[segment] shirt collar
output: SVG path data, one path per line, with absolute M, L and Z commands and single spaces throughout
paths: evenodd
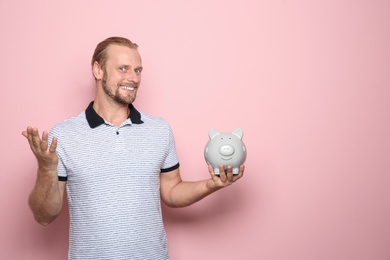
M 85 112 L 88 123 L 91 128 L 95 128 L 105 123 L 105 120 L 97 114 L 93 107 L 94 101 L 92 101 L 87 108 Z M 130 119 L 132 123 L 136 124 L 140 124 L 144 123 L 141 119 L 141 115 L 139 111 L 131 104 L 129 104 L 130 113 L 129 114 L 128 119 Z

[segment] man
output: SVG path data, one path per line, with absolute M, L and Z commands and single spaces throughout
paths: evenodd
M 111 37 L 98 44 L 92 57 L 92 71 L 96 81 L 96 91 L 95 100 L 89 104 L 88 108 L 76 116 L 55 125 L 50 133 L 44 132 L 41 138 L 37 128 L 28 127 L 22 134 L 27 138 L 31 148 L 38 161 L 38 169 L 36 183 L 29 197 L 29 204 L 36 220 L 43 225 L 47 225 L 56 219 L 62 209 L 64 193 L 66 188 L 70 216 L 69 259 L 143 259 L 169 259 L 166 236 L 162 221 L 160 198 L 170 207 L 182 207 L 190 205 L 212 193 L 231 184 L 243 176 L 244 168 L 242 164 L 238 175 L 233 175 L 230 166 L 225 173 L 222 165 L 220 177 L 214 175 L 213 168 L 209 166 L 210 179 L 196 182 L 183 182 L 180 176 L 179 164 L 172 132 L 168 123 L 164 120 L 138 111 L 133 105 L 141 82 L 142 64 L 137 44 L 123 37 Z

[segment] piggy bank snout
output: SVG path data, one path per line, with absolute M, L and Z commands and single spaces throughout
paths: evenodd
M 220 146 L 219 151 L 220 154 L 224 156 L 228 156 L 233 155 L 235 151 L 234 147 L 228 144 L 223 144 L 225 145 Z

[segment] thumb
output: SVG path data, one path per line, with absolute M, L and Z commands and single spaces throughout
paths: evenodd
M 28 136 L 27 131 L 23 131 L 22 134 L 23 136 L 27 138 Z

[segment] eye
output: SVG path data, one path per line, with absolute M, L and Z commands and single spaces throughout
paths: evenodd
M 126 71 L 126 67 L 119 67 L 119 69 L 118 70 L 122 72 L 125 72 Z
M 138 75 L 140 75 L 142 71 L 142 69 L 135 69 L 135 73 Z

